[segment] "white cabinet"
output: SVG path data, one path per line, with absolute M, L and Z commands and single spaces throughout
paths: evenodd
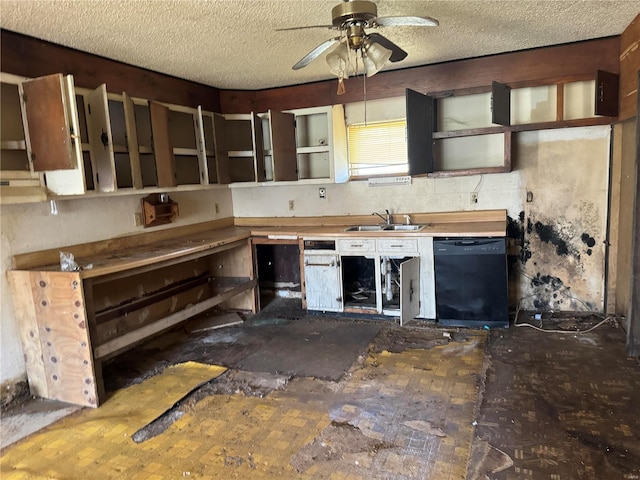
M 377 314 L 398 317 L 401 325 L 414 318 L 435 318 L 435 308 L 433 262 L 433 238 L 424 236 L 412 238 L 401 237 L 371 237 L 335 238 L 335 251 L 328 252 L 304 249 L 304 265 L 307 306 L 309 310 L 341 311 L 353 313 Z M 305 239 L 305 245 L 313 239 Z
M 316 254 L 304 252 L 304 265 L 305 291 L 307 307 L 308 310 L 339 312 L 343 311 L 343 304 L 339 256 L 335 253 L 328 253 Z

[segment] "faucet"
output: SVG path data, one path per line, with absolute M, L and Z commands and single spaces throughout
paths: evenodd
M 381 214 L 376 212 L 372 212 L 372 215 L 376 215 L 385 221 L 386 225 L 391 225 L 391 214 L 389 210 L 387 209 L 384 211 L 386 212 L 386 216 L 382 216 Z

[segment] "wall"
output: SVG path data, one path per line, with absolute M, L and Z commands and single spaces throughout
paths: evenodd
M 525 132 L 515 135 L 514 169 L 511 173 L 479 176 L 444 178 L 414 178 L 411 185 L 369 187 L 365 181 L 334 185 L 233 187 L 234 216 L 239 217 L 275 217 L 341 215 L 365 215 L 386 209 L 400 213 L 495 209 L 507 209 L 509 218 L 509 243 L 510 295 L 513 308 L 521 298 L 523 308 L 529 310 L 589 310 L 602 311 L 604 307 L 604 270 L 610 130 L 609 125 L 534 132 Z M 470 205 L 470 193 L 478 190 L 478 204 Z M 319 199 L 318 187 L 326 187 L 327 199 Z M 533 203 L 526 203 L 526 191 L 533 191 Z M 289 211 L 289 200 L 294 200 L 294 211 Z
M 0 216 L 1 264 L 3 274 L 0 280 L 1 303 L 0 338 L 0 383 L 6 388 L 10 386 L 4 384 L 23 379 L 26 373 L 21 346 L 18 326 L 14 316 L 12 301 L 6 273 L 11 267 L 11 255 L 112 238 L 132 234 L 151 231 L 134 225 L 133 212 L 140 212 L 140 195 L 104 197 L 57 201 L 59 215 L 51 215 L 49 203 L 4 205 Z M 212 190 L 193 192 L 171 192 L 171 198 L 179 204 L 180 214 L 173 224 L 154 228 L 154 231 L 233 216 L 230 191 L 224 187 Z M 216 215 L 213 208 L 214 202 L 220 205 L 220 213 Z

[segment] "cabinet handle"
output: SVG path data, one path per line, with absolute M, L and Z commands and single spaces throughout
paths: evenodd
M 335 266 L 335 262 L 333 259 L 331 262 L 327 263 L 311 263 L 307 260 L 305 260 L 305 266 L 309 266 L 326 267 L 333 267 Z

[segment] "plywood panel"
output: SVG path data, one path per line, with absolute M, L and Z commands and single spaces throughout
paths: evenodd
M 85 313 L 85 302 L 79 273 L 63 272 L 31 272 L 30 279 L 33 293 L 34 305 L 42 348 L 42 355 L 45 368 L 48 396 L 46 397 L 76 404 L 95 407 L 98 403 L 97 390 L 94 375 L 92 352 L 87 319 Z
M 29 272 L 9 272 L 14 306 L 14 312 L 19 324 L 23 349 L 31 394 L 47 398 L 49 393 L 37 320 L 31 284 L 31 276 Z
M 272 153 L 274 173 L 273 179 L 277 181 L 298 180 L 296 146 L 295 115 L 291 114 L 274 111 L 269 111 L 269 121 L 273 153 Z
M 129 157 L 133 188 L 138 189 L 143 188 L 140 160 L 135 114 L 135 108 L 132 100 L 128 94 L 124 92 L 122 94 L 123 98 L 125 125 L 126 131 L 127 145 Z

